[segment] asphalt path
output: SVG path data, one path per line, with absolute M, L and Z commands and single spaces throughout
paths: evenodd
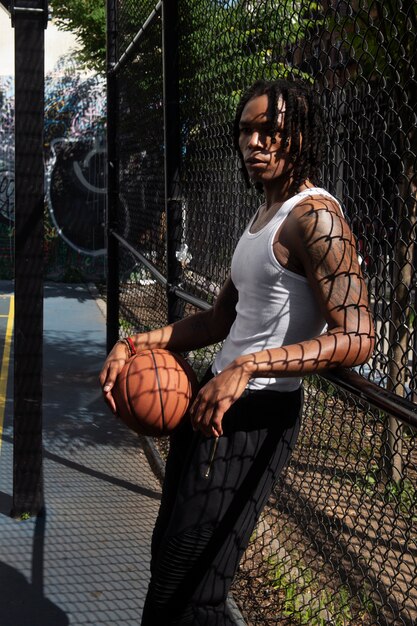
M 147 586 L 151 534 L 160 499 L 160 486 L 148 463 L 141 440 L 112 416 L 103 403 L 98 383 L 98 372 L 105 356 L 105 327 L 104 304 L 94 296 L 86 285 L 45 284 L 44 317 L 43 423 L 45 515 L 19 521 L 11 517 L 13 485 L 13 331 L 14 303 L 12 282 L 0 282 L 0 428 L 1 434 L 0 469 L 0 626 L 59 626 L 104 625 L 138 626 Z

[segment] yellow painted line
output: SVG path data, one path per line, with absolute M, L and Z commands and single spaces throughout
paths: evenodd
M 1 363 L 0 378 L 0 453 L 1 451 L 3 430 L 6 401 L 7 385 L 9 369 L 12 338 L 14 318 L 14 296 L 10 296 L 9 311 L 5 337 L 3 355 Z

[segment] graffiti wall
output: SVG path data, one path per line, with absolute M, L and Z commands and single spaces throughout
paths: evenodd
M 13 254 L 14 196 L 14 110 L 13 79 L 10 77 L 0 77 L 0 278 L 10 278 L 12 273 Z
M 44 253 L 46 278 L 76 282 L 91 279 L 103 279 L 105 275 L 105 213 L 106 209 L 105 124 L 106 104 L 104 79 L 96 75 L 89 74 L 79 69 L 71 56 L 63 56 L 52 73 L 47 75 L 45 83 L 45 126 L 44 139 L 45 161 L 45 224 Z M 13 278 L 14 190 L 14 110 L 13 79 L 0 76 L 0 278 Z

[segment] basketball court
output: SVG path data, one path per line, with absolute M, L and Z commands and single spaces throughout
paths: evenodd
M 43 392 L 45 513 L 43 517 L 18 520 L 11 518 L 13 463 L 12 453 L 13 341 L 13 284 L 0 281 L 0 347 L 1 369 L 0 424 L 2 435 L 0 454 L 0 622 L 2 626 L 80 626 L 84 624 L 138 626 L 147 586 L 150 538 L 160 499 L 160 485 L 150 468 L 140 439 L 117 422 L 102 401 L 98 383 L 98 374 L 105 355 L 105 328 L 104 305 L 85 285 L 46 284 L 44 306 L 44 387 Z

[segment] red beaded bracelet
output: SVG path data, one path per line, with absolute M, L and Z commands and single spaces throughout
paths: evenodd
M 121 339 L 116 343 L 120 343 L 123 344 L 127 348 L 129 357 L 130 358 L 137 353 L 136 349 L 132 339 L 130 337 L 126 337 Z
M 129 345 L 130 352 L 130 356 L 132 356 L 136 354 L 136 348 L 134 343 L 131 337 L 126 337 L 126 340 Z

